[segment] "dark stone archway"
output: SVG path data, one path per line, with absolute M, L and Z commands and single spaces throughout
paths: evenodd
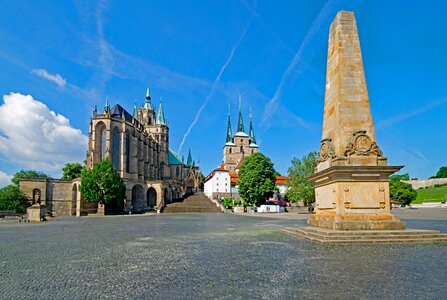
M 156 205 L 157 195 L 156 190 L 152 187 L 150 187 L 147 192 L 147 206 L 150 208 L 154 208 Z
M 144 199 L 143 188 L 142 186 L 137 184 L 132 189 L 132 212 L 142 212 L 144 208 Z

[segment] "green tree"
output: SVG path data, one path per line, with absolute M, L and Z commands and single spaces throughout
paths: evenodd
M 95 163 L 92 169 L 88 169 L 84 168 L 82 171 L 81 182 L 79 189 L 85 201 L 93 203 L 100 203 L 104 204 L 113 203 L 119 203 L 123 201 L 126 189 L 123 180 L 119 177 L 118 172 L 115 168 L 113 168 L 109 160 L 105 159 L 99 163 Z
M 64 167 L 62 169 L 63 174 L 61 179 L 66 180 L 70 180 L 76 178 L 81 177 L 83 166 L 79 163 L 66 163 Z
M 11 182 L 17 186 L 19 186 L 19 179 L 22 178 L 50 178 L 48 175 L 42 172 L 37 171 L 33 170 L 20 170 L 20 171 L 14 174 L 12 180 L 11 178 Z
M 244 205 L 259 205 L 265 202 L 277 189 L 275 183 L 276 179 L 273 164 L 269 158 L 260 153 L 256 153 L 245 158 L 239 170 L 238 176 L 239 178 L 239 194 L 244 201 Z
M 402 181 L 403 180 L 410 180 L 410 177 L 408 173 L 403 173 L 405 174 L 398 174 L 390 176 L 389 178 L 390 182 L 392 180 Z
M 390 189 L 390 199 L 393 200 L 398 201 L 405 205 L 409 205 L 412 201 L 416 199 L 417 193 L 412 187 L 410 184 L 402 182 L 400 178 L 401 178 L 402 175 L 394 175 L 390 177 L 389 185 Z M 403 175 L 407 175 L 409 174 L 405 174 Z M 406 178 L 408 177 L 403 177 Z M 402 179 L 405 180 L 407 179 Z
M 435 176 L 431 177 L 432 178 L 447 178 L 447 166 L 444 166 L 440 168 Z
M 314 184 L 308 180 L 308 177 L 313 174 L 316 167 L 317 153 L 315 152 L 310 152 L 305 156 L 301 159 L 294 157 L 291 162 L 292 166 L 288 170 L 289 175 L 288 186 L 288 191 L 286 195 L 289 200 L 293 202 L 296 202 L 300 200 L 304 201 L 304 203 L 308 205 L 315 201 L 315 193 Z
M 10 184 L 10 185 L 4 187 L 0 189 L 0 211 L 13 211 L 17 213 L 25 213 L 28 205 L 29 207 L 29 202 L 25 195 L 22 193 L 17 185 Z

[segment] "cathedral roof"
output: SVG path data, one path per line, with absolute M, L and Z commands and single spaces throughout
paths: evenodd
M 171 165 L 181 165 L 183 164 L 182 159 L 178 153 L 173 150 L 173 149 L 169 147 L 168 156 L 168 164 Z
M 125 109 L 118 104 L 117 104 L 111 108 L 111 117 L 114 118 L 119 118 L 121 119 L 124 112 L 124 114 L 125 120 L 131 122 L 132 122 L 132 115 L 128 113 Z

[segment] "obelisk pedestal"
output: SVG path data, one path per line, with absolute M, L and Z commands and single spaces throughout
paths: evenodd
M 359 41 L 354 13 L 342 11 L 337 14 L 331 25 L 329 39 L 322 139 L 317 164 L 317 172 L 309 178 L 315 185 L 316 203 L 315 214 L 310 216 L 308 224 L 312 226 L 338 230 L 394 230 L 405 229 L 405 224 L 390 213 L 389 190 L 388 176 L 402 168 L 398 166 L 387 166 L 387 160 L 383 155 L 376 142 Z

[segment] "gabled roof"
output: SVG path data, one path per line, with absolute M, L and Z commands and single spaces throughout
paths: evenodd
M 222 164 L 221 166 L 220 166 L 208 174 L 205 179 L 205 182 L 209 181 L 212 177 L 213 178 L 216 172 L 229 172 L 229 171 L 224 169 Z
M 171 165 L 182 165 L 182 159 L 178 153 L 173 150 L 173 149 L 169 147 L 168 154 L 168 164 Z
M 118 104 L 116 104 L 111 110 L 111 117 L 114 118 L 122 118 L 123 113 L 124 111 L 124 116 L 126 121 L 132 122 L 133 117 L 132 116 L 132 115 L 128 113 L 125 109 Z

